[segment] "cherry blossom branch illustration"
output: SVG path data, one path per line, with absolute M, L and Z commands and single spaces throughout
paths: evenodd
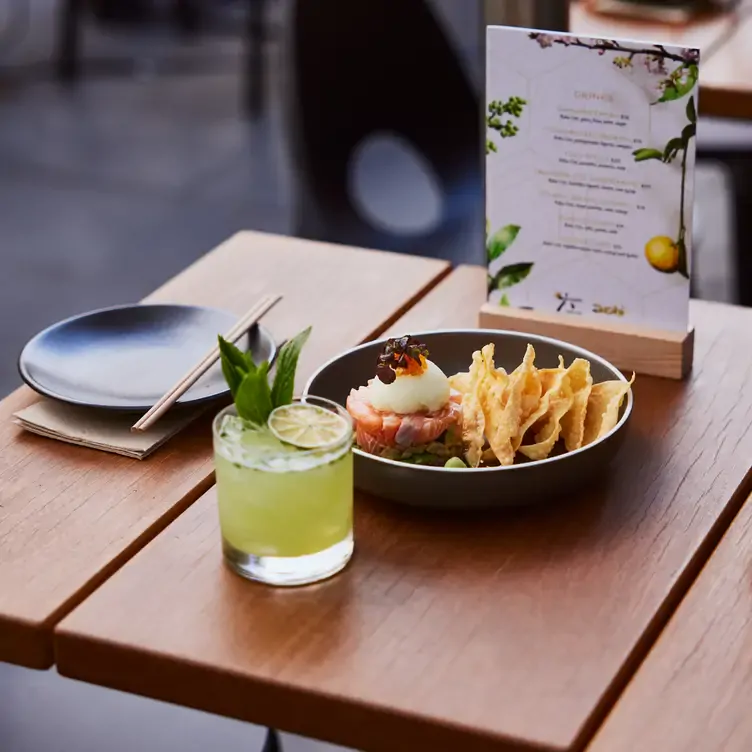
M 528 37 L 537 42 L 541 48 L 549 48 L 556 45 L 594 50 L 600 55 L 610 52 L 623 53 L 614 57 L 612 61 L 615 66 L 623 69 L 633 67 L 635 57 L 643 57 L 645 66 L 650 73 L 664 77 L 657 83 L 662 96 L 652 104 L 678 99 L 689 93 L 696 84 L 698 76 L 699 50 L 694 48 L 687 48 L 678 53 L 670 52 L 661 44 L 633 47 L 611 40 L 583 40 L 578 37 L 531 32 Z M 670 72 L 667 67 L 667 61 L 679 64 Z

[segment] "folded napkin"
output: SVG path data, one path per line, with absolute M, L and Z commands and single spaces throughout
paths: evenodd
M 168 412 L 150 429 L 137 433 L 129 430 L 139 416 L 71 405 L 48 399 L 41 400 L 13 414 L 14 422 L 26 430 L 45 437 L 99 450 L 118 454 L 137 459 L 144 459 L 207 409 L 205 405 L 192 409 L 184 408 Z

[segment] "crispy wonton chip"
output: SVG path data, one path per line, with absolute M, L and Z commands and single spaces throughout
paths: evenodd
M 483 390 L 482 402 L 486 425 L 486 436 L 495 456 L 502 466 L 513 464 L 515 452 L 513 441 L 518 431 L 525 409 L 529 409 L 532 402 L 531 395 L 537 402 L 537 396 L 540 392 L 540 384 L 534 364 L 535 352 L 532 346 L 528 345 L 523 361 L 506 379 L 499 378 L 498 371 L 493 368 L 493 344 L 484 349 L 490 348 L 487 359 L 488 369 L 482 386 Z
M 582 446 L 585 446 L 602 437 L 612 430 L 618 421 L 620 405 L 635 379 L 634 373 L 629 383 L 616 380 L 602 382 L 594 385 L 591 390 L 588 401 L 585 419 Z
M 531 414 L 536 411 L 539 405 L 543 391 L 542 381 L 539 370 L 534 367 L 530 368 L 525 366 L 525 360 L 509 377 L 520 375 L 523 380 L 522 393 L 522 409 L 520 418 L 520 422 L 526 421 Z M 532 357 L 534 360 L 535 354 L 533 348 L 528 346 L 532 351 Z M 526 350 L 526 358 L 528 353 Z M 517 373 L 521 370 L 521 374 Z
M 556 443 L 562 430 L 561 423 L 562 418 L 571 408 L 573 400 L 573 395 L 570 385 L 568 375 L 565 371 L 561 380 L 561 387 L 556 391 L 549 393 L 548 409 L 542 418 L 544 422 L 541 429 L 536 432 L 533 444 L 519 446 L 519 452 L 532 460 L 539 460 L 547 458 Z
M 571 407 L 561 418 L 561 434 L 568 452 L 578 449 L 582 446 L 587 408 L 592 386 L 592 376 L 590 372 L 590 362 L 581 358 L 576 358 L 567 369 L 569 376 L 569 382 L 573 395 Z
M 481 404 L 480 387 L 484 374 L 484 365 L 482 356 L 480 351 L 475 351 L 473 355 L 473 361 L 468 375 L 469 377 L 468 390 L 463 394 L 462 403 L 462 437 L 466 447 L 465 457 L 469 467 L 478 467 L 481 460 L 482 449 L 484 444 L 485 420 Z
M 559 367 L 554 369 L 541 369 L 540 374 L 543 390 L 543 394 L 539 407 L 528 419 L 526 428 L 517 437 L 519 451 L 530 459 L 535 460 L 545 459 L 551 452 L 562 431 L 561 420 L 572 407 L 573 393 L 570 383 L 570 370 L 564 368 L 563 358 L 559 355 Z M 535 432 L 533 444 L 520 445 L 529 427 Z
M 470 372 L 459 372 L 448 377 L 450 388 L 453 389 L 463 395 L 467 393 L 470 389 L 471 383 L 471 376 Z
M 559 396 L 566 373 L 563 364 L 563 359 L 560 358 L 560 367 L 553 369 L 541 369 L 537 371 L 541 392 L 541 396 L 534 410 L 522 421 L 512 442 L 514 450 L 518 450 L 528 430 L 536 426 L 541 430 L 547 419 L 547 414 L 551 406 L 551 401 Z

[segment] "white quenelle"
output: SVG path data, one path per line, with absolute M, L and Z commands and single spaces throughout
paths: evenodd
M 368 400 L 376 410 L 404 415 L 422 412 L 432 412 L 442 409 L 450 400 L 450 386 L 448 378 L 438 366 L 430 360 L 426 360 L 424 369 L 420 374 L 397 373 L 395 380 L 389 384 L 385 384 L 378 378 L 372 379 L 368 386 Z

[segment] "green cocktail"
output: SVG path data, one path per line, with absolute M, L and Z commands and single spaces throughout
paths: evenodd
M 275 585 L 297 585 L 320 580 L 341 570 L 350 559 L 353 548 L 352 527 L 353 493 L 352 422 L 345 409 L 327 400 L 307 396 L 275 411 L 267 424 L 259 426 L 238 416 L 234 405 L 217 414 L 214 423 L 214 445 L 219 513 L 225 557 L 230 566 L 241 575 Z

